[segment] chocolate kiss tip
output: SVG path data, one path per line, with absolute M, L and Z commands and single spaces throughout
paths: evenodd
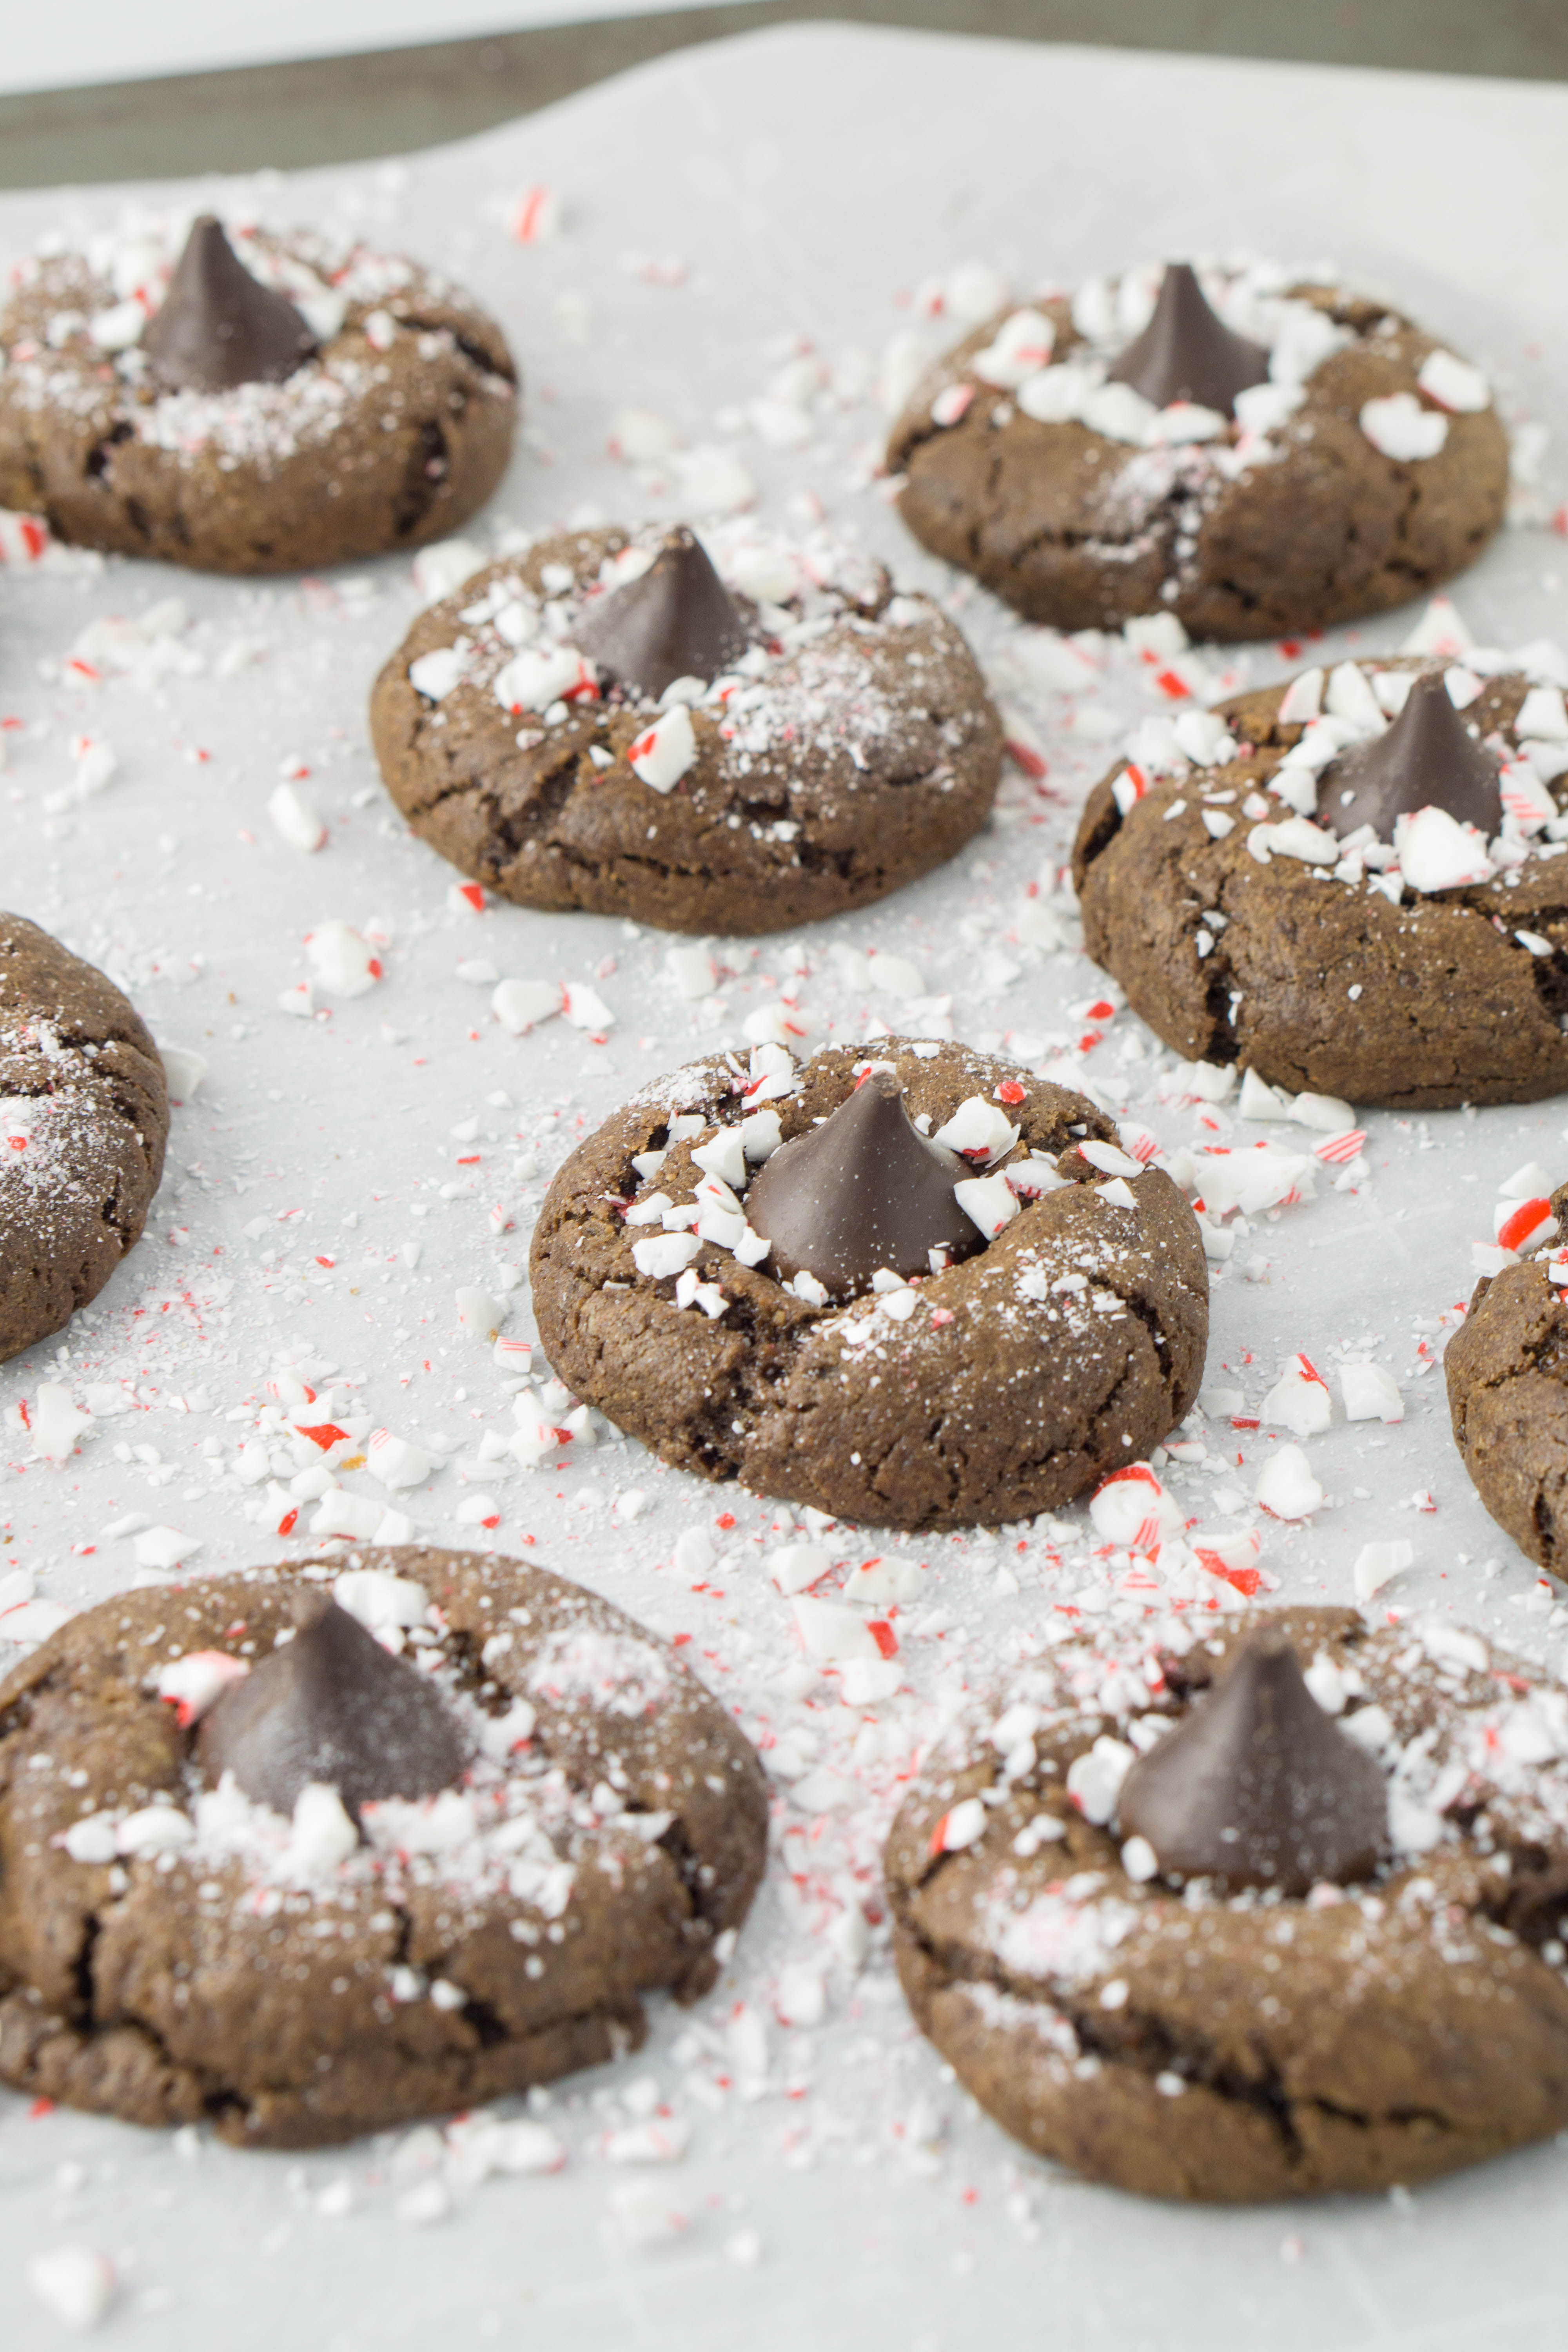
M 297 1633 L 227 1689 L 202 1721 L 197 1746 L 203 1772 L 212 1786 L 229 1769 L 247 1797 L 289 1815 L 301 1790 L 313 1782 L 333 1786 L 349 1812 L 384 1798 L 418 1799 L 451 1787 L 467 1761 L 458 1723 L 434 1685 L 413 1665 L 388 1652 L 351 1613 L 314 1591 L 296 1600 Z
M 292 304 L 253 277 L 236 255 L 218 219 L 209 215 L 195 219 L 163 302 L 142 333 L 141 347 L 164 387 L 210 393 L 226 391 L 249 382 L 280 382 L 295 372 L 318 347 L 309 327 Z
M 943 1249 L 955 1260 L 981 1247 L 980 1233 L 955 1199 L 953 1185 L 972 1172 L 961 1157 L 923 1137 L 909 1118 L 899 1085 L 887 1072 L 872 1073 L 822 1124 L 783 1146 L 763 1164 L 746 1195 L 747 1222 L 771 1243 L 771 1265 L 782 1280 L 808 1270 L 837 1297 L 852 1296 L 869 1288 L 873 1276 L 884 1267 L 904 1277 L 930 1273 L 930 1251 Z
M 1347 1737 L 1313 1700 L 1287 1635 L 1275 1629 L 1245 1641 L 1219 1684 L 1128 1771 L 1119 1801 L 1120 1833 L 1144 1837 L 1167 1879 L 1213 1878 L 1231 1886 L 1268 1886 L 1299 1897 L 1317 1883 L 1351 1884 L 1371 1875 L 1387 1839 L 1387 1806 L 1384 1774 L 1376 1760 Z
M 592 603 L 576 632 L 576 644 L 617 684 L 644 698 L 658 699 L 677 678 L 694 677 L 709 683 L 740 656 L 748 642 L 745 625 L 704 548 L 689 529 L 672 530 L 647 571 Z
M 1159 408 L 1184 400 L 1233 418 L 1237 394 L 1268 379 L 1268 352 L 1228 329 L 1211 308 L 1190 265 L 1173 262 L 1165 268 L 1156 306 L 1147 326 L 1108 371 L 1110 380 L 1126 383 Z
M 1318 822 L 1342 837 L 1368 824 L 1382 841 L 1392 842 L 1396 818 L 1432 805 L 1492 836 L 1502 823 L 1498 763 L 1466 727 L 1447 689 L 1444 672 L 1417 676 L 1401 712 L 1382 735 L 1344 753 L 1323 771 L 1319 786 Z

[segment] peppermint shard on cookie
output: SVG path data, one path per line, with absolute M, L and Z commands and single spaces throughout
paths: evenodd
M 1242 1066 L 1275 1087 L 1400 1108 L 1538 1099 L 1568 1087 L 1568 938 L 1563 858 L 1568 853 L 1568 719 L 1562 657 L 1543 644 L 1512 658 L 1497 653 L 1339 663 L 1172 722 L 1149 720 L 1086 804 L 1073 856 L 1087 948 L 1163 1040 L 1193 1061 Z
M 985 821 L 997 788 L 1002 726 L 964 638 L 929 597 L 896 593 L 880 567 L 825 538 L 796 545 L 742 526 L 713 533 L 707 546 L 685 528 L 557 534 L 481 572 L 423 614 L 377 680 L 370 707 L 373 738 L 386 785 L 413 828 L 461 870 L 499 893 L 531 907 L 619 914 L 677 931 L 743 935 L 779 929 L 872 902 L 952 857 Z
M 267 231 L 248 222 L 141 214 L 69 250 L 57 238 L 17 268 L 0 331 L 0 506 L 40 513 L 62 541 L 223 572 L 263 573 L 330 564 L 423 544 L 450 532 L 490 497 L 510 458 L 518 409 L 517 372 L 500 328 L 461 289 L 410 261 L 311 231 Z
M 852 1519 L 920 1530 L 1010 1522 L 1058 1506 L 1150 1451 L 1188 1411 L 1202 1376 L 1208 1312 L 1205 1259 L 1198 1223 L 1169 1176 L 1122 1150 L 1111 1122 L 1082 1097 L 958 1045 L 886 1039 L 868 1048 L 827 1048 L 802 1065 L 771 1045 L 693 1065 L 646 1089 L 575 1151 L 555 1177 L 532 1242 L 532 1290 L 545 1355 L 570 1389 L 677 1465 Z
M 1244 640 L 1329 625 L 1399 604 L 1450 577 L 1475 559 L 1502 521 L 1508 474 L 1508 439 L 1482 373 L 1375 299 L 1269 264 L 1193 266 L 1176 259 L 1000 312 L 942 359 L 918 384 L 891 435 L 887 462 L 904 480 L 900 511 L 924 545 L 968 571 L 1031 619 L 1071 630 L 1169 610 L 1195 635 Z
M 71 1619 L 0 1685 L 0 2077 L 26 2092 L 157 2126 L 202 2121 L 242 2147 L 310 2147 L 510 2095 L 637 2046 L 650 1991 L 693 1999 L 715 1981 L 723 1940 L 742 1924 L 765 1864 L 768 1799 L 756 1754 L 674 1653 L 608 1603 L 533 1564 L 408 1548 L 204 1580 L 180 1592 L 130 1592 Z M 497 2124 L 512 2137 L 504 2169 L 548 2169 L 563 2153 L 539 2125 Z
M 885 1861 L 899 1973 L 918 2023 L 973 2094 L 1016 2139 L 1097 2180 L 1153 2196 L 1238 2203 L 1413 2183 L 1562 2131 L 1568 2119 L 1568 1997 L 1561 1929 L 1568 1867 L 1568 1690 L 1447 1620 L 1370 1629 L 1352 1610 L 1297 1608 L 1233 1619 L 1134 1612 L 1027 1661 L 968 1709 L 927 1759 L 890 1832 Z
M 125 997 L 102 974 L 21 916 L 0 913 L 0 1360 L 54 1333 L 101 1290 L 141 1235 L 162 1174 L 170 1117 L 166 1076 L 153 1040 Z
M 1543 1171 L 1533 1165 L 1517 1171 L 1498 1208 L 1496 1242 L 1477 1245 L 1476 1259 L 1486 1269 L 1475 1287 L 1465 1319 L 1449 1340 L 1443 1359 L 1453 1436 L 1487 1511 L 1530 1559 L 1559 1578 L 1568 1578 L 1568 1389 L 1563 1379 L 1568 1339 L 1568 1185 L 1547 1192 Z

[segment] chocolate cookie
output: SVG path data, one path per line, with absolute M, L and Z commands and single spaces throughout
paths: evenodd
M 1477 1283 L 1466 1319 L 1447 1342 L 1444 1365 L 1455 1442 L 1488 1511 L 1528 1557 L 1557 1576 L 1568 1576 L 1568 1307 L 1563 1295 L 1568 1268 L 1562 1235 L 1568 1222 L 1567 1185 L 1549 1197 L 1519 1205 L 1510 1224 L 1527 1255 Z
M 0 913 L 0 1360 L 58 1330 L 101 1289 L 141 1234 L 161 1176 L 170 1117 L 164 1070 L 150 1034 L 130 1003 L 104 976 L 21 916 Z
M 1404 1108 L 1533 1099 L 1568 1088 L 1568 719 L 1562 687 L 1478 654 L 1458 662 L 1346 662 L 1176 719 L 1146 721 L 1127 761 L 1096 787 L 1085 806 L 1073 858 L 1088 952 L 1121 983 L 1136 1011 L 1188 1058 L 1245 1066 L 1279 1086 Z
M 1201 1378 L 1207 1328 L 1207 1277 L 1197 1223 L 1168 1176 L 1121 1150 L 1112 1123 L 1081 1097 L 961 1045 L 885 1039 L 869 1048 L 833 1047 L 798 1066 L 781 1046 L 756 1047 L 746 1068 L 721 1054 L 647 1087 L 573 1154 L 554 1178 L 531 1244 L 532 1293 L 545 1355 L 568 1386 L 673 1464 L 856 1520 L 921 1530 L 1014 1521 L 1061 1504 L 1153 1446 L 1187 1411 Z
M 500 328 L 455 286 L 410 262 L 314 232 L 276 233 L 201 218 L 138 216 L 135 223 L 91 238 L 84 251 L 48 250 L 22 265 L 0 325 L 0 505 L 42 515 L 63 541 L 222 572 L 263 573 L 335 563 L 421 544 L 452 531 L 491 496 L 510 456 L 518 408 L 516 370 Z
M 1259 263 L 1238 268 L 1174 264 L 1088 285 L 996 316 L 950 352 L 921 381 L 890 436 L 888 465 L 906 478 L 899 508 L 915 536 L 1034 620 L 1068 629 L 1119 626 L 1132 616 L 1170 610 L 1197 636 L 1261 638 L 1335 624 L 1399 604 L 1450 577 L 1475 559 L 1502 520 L 1508 478 L 1508 438 L 1482 374 L 1379 300 Z
M 461 870 L 523 905 L 617 914 L 679 931 L 743 934 L 771 931 L 872 902 L 952 856 L 986 819 L 998 781 L 1002 730 L 977 666 L 959 633 L 928 598 L 893 593 L 880 568 L 842 549 L 740 541 L 717 548 L 719 571 L 689 531 L 652 528 L 557 536 L 482 572 L 422 616 L 375 684 L 371 725 L 384 778 L 411 825 Z
M 123 1594 L 72 1620 L 0 1685 L 0 2076 L 29 2092 L 156 2126 L 203 2120 L 243 2146 L 307 2147 L 512 2093 L 637 2046 L 647 1991 L 693 1998 L 715 1980 L 719 1939 L 742 1922 L 764 1866 L 768 1804 L 760 1764 L 726 1714 L 668 1649 L 608 1603 L 542 1569 L 506 1559 L 411 1548 Z
M 1236 1621 L 1109 1622 L 1027 1661 L 942 1738 L 896 1820 L 885 1856 L 900 1976 L 919 2023 L 975 2097 L 1018 2139 L 1095 2179 L 1147 2194 L 1236 2202 L 1413 2183 L 1560 2131 L 1568 2120 L 1568 1996 L 1562 1931 L 1568 1878 L 1568 1692 L 1445 1620 L 1370 1630 L 1352 1611 L 1289 1609 Z

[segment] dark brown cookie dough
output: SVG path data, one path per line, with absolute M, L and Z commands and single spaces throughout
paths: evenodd
M 153 1040 L 133 1008 L 104 976 L 21 916 L 0 913 L 0 1360 L 61 1328 L 76 1310 L 97 1295 L 142 1234 L 162 1172 L 170 1117 L 164 1072 Z
M 555 1177 L 532 1241 L 532 1290 L 545 1354 L 567 1386 L 675 1465 L 852 1519 L 919 1530 L 1009 1522 L 1058 1506 L 1155 1445 L 1187 1410 L 1201 1378 L 1207 1329 L 1207 1276 L 1196 1222 L 1167 1174 L 1149 1169 L 1119 1178 L 1086 1161 L 1077 1145 L 1113 1146 L 1113 1125 L 1081 1097 L 967 1047 L 885 1039 L 868 1048 L 827 1048 L 796 1069 L 782 1048 L 757 1048 L 749 1070 L 722 1054 L 647 1087 L 574 1153 Z M 635 1253 L 650 1240 L 677 1243 L 684 1204 L 697 1198 L 704 1155 L 759 1108 L 775 1114 L 786 1144 L 844 1103 L 868 1066 L 892 1071 L 912 1118 L 936 1138 L 966 1103 L 972 1133 L 994 1118 L 996 1157 L 971 1161 L 995 1178 L 1005 1167 L 1033 1192 L 984 1248 L 914 1286 L 819 1305 L 720 1239 L 693 1235 L 689 1264 L 678 1273 L 646 1271 Z M 660 1231 L 658 1196 L 669 1200 L 674 1230 Z M 721 1206 L 708 1231 L 740 1230 Z
M 1306 730 L 1279 717 L 1284 688 L 1272 687 L 1218 706 L 1235 756 L 1165 776 L 1120 765 L 1095 787 L 1085 807 L 1073 857 L 1088 952 L 1125 987 L 1130 1003 L 1168 1045 L 1190 1059 L 1249 1066 L 1276 1086 L 1403 1108 L 1538 1099 L 1568 1087 L 1568 866 L 1551 835 L 1563 802 L 1563 783 L 1524 785 L 1553 816 L 1528 843 L 1513 837 L 1489 878 L 1466 887 L 1384 895 L 1388 878 L 1357 862 L 1316 865 L 1271 845 L 1271 829 L 1291 825 L 1293 807 L 1266 789 Z M 1462 716 L 1472 730 L 1516 755 L 1528 680 L 1508 672 L 1487 679 Z M 1369 677 L 1420 671 L 1413 658 L 1347 665 Z
M 1477 1283 L 1466 1318 L 1448 1342 L 1444 1365 L 1454 1439 L 1486 1508 L 1528 1558 L 1558 1576 L 1568 1576 L 1568 1303 L 1547 1262 L 1557 1257 L 1568 1223 L 1568 1187 L 1561 1187 L 1550 1200 L 1558 1232 L 1539 1252 Z
M 885 1858 L 900 1977 L 918 2021 L 973 2095 L 1019 2140 L 1099 2179 L 1149 2195 L 1237 2202 L 1414 2183 L 1560 2131 L 1568 2118 L 1568 1999 L 1561 1930 L 1568 1884 L 1568 1702 L 1562 1687 L 1442 1620 L 1370 1631 L 1352 1611 L 1298 1609 L 1233 1620 L 1108 1624 L 1026 1663 L 943 1738 L 895 1822 Z M 1213 1879 L 1166 1885 L 1115 1819 L 1121 1775 L 1223 1670 L 1241 1636 L 1272 1624 L 1287 1631 L 1314 1696 L 1384 1767 L 1388 1794 L 1388 1845 L 1373 1878 L 1344 1889 L 1222 1893 Z
M 743 1920 L 764 1865 L 767 1807 L 761 1766 L 725 1713 L 667 1648 L 607 1602 L 541 1569 L 491 1557 L 405 1548 L 122 1595 L 72 1620 L 0 1685 L 0 2075 L 24 2090 L 155 2126 L 204 2120 L 238 2145 L 305 2147 L 500 2096 L 635 2047 L 644 2033 L 643 1996 L 665 1987 L 691 1999 L 715 1979 L 717 1939 Z M 301 1579 L 331 1586 L 364 1618 L 396 1626 L 479 1747 L 465 1784 L 422 1805 L 396 1806 L 345 1859 L 310 1853 L 283 1818 L 200 1779 L 195 1720 L 214 1653 L 258 1663 L 291 1634 Z
M 1073 415 L 1045 422 L 1027 413 L 1032 390 L 1003 363 L 1003 384 L 984 381 L 973 362 L 994 345 L 1013 313 L 1003 312 L 958 343 L 921 381 L 889 438 L 888 464 L 906 479 L 899 508 L 909 528 L 931 551 L 970 572 L 1030 619 L 1067 629 L 1120 626 L 1131 616 L 1169 610 L 1196 636 L 1263 639 L 1380 611 L 1424 593 L 1472 562 L 1502 521 L 1508 474 L 1507 434 L 1493 406 L 1450 414 L 1416 381 L 1436 341 L 1378 302 L 1331 284 L 1275 284 L 1291 310 L 1322 312 L 1348 337 L 1308 372 L 1302 404 L 1261 433 L 1229 429 L 1215 441 L 1137 447 Z M 1075 301 L 1059 295 L 1029 306 L 1054 329 L 1053 364 L 1103 366 L 1132 340 L 1115 320 L 1114 289 L 1102 289 L 1108 311 L 1092 341 L 1074 321 Z M 1367 403 L 1402 394 L 1447 427 L 1442 446 L 1429 457 L 1394 457 L 1374 446 L 1359 421 Z M 1272 289 L 1261 288 L 1253 334 L 1281 315 Z
M 490 497 L 510 457 L 518 409 L 516 369 L 500 328 L 458 289 L 412 263 L 312 234 L 234 230 L 233 242 L 247 264 L 294 300 L 316 335 L 318 349 L 281 382 L 250 382 L 222 392 L 162 391 L 140 345 L 141 324 L 156 312 L 184 225 L 173 223 L 153 240 L 107 234 L 83 252 L 55 253 L 21 265 L 0 329 L 0 506 L 39 514 L 68 542 L 224 572 L 263 573 L 334 563 L 419 545 L 450 533 Z
M 655 704 L 619 692 L 578 698 L 521 712 L 499 702 L 494 681 L 513 658 L 564 643 L 619 551 L 657 548 L 662 532 L 563 534 L 483 572 L 421 616 L 376 683 L 370 706 L 373 739 L 388 789 L 415 830 L 462 871 L 526 906 L 618 914 L 677 931 L 762 934 L 871 903 L 952 856 L 986 820 L 998 780 L 1002 730 L 976 663 L 957 630 L 928 598 L 895 595 L 880 570 L 857 558 L 812 577 L 785 550 L 770 556 L 773 580 L 716 558 L 729 576 L 748 641 L 721 699 L 711 695 L 690 709 L 694 761 L 663 791 L 634 771 L 630 758 L 658 716 Z M 541 657 L 537 685 L 521 692 L 558 693 Z M 528 635 L 507 640 L 495 621 Z

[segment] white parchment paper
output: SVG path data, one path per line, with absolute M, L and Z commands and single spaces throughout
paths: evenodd
M 770 527 L 829 522 L 949 597 L 1047 773 L 1012 772 L 996 823 L 954 866 L 877 910 L 784 939 L 719 946 L 710 997 L 683 996 L 656 933 L 452 900 L 452 874 L 393 817 L 365 745 L 367 686 L 422 600 L 403 562 L 317 581 L 249 584 L 74 561 L 0 568 L 5 896 L 126 984 L 160 1038 L 206 1058 L 206 1079 L 176 1116 L 167 1179 L 144 1244 L 67 1338 L 0 1370 L 0 1411 L 48 1381 L 127 1396 L 62 1467 L 36 1462 L 15 1418 L 0 1448 L 0 1579 L 66 1608 L 113 1592 L 139 1573 L 133 1519 L 185 1539 L 191 1573 L 300 1549 L 258 1529 L 233 1464 L 277 1366 L 307 1359 L 353 1409 L 439 1452 L 447 1465 L 406 1504 L 432 1538 L 531 1548 L 674 1636 L 773 1754 L 778 1817 L 771 1876 L 723 1984 L 691 2017 L 659 2011 L 645 2051 L 548 2103 L 569 2162 L 551 2178 L 471 2180 L 428 2128 L 303 2159 L 237 2154 L 0 2097 L 0 2336 L 20 2352 L 63 2336 L 25 2279 L 40 2249 L 76 2243 L 108 2254 L 121 2279 L 106 2339 L 369 2348 L 442 2342 L 949 2347 L 1016 2343 L 1136 2352 L 1268 2341 L 1279 2351 L 1523 2345 L 1562 2324 L 1565 2153 L 1545 2147 L 1411 2196 L 1245 2212 L 1164 2209 L 1083 2186 L 1026 2157 L 973 2108 L 910 2028 L 879 1940 L 874 1865 L 902 1775 L 944 1710 L 1059 1602 L 1093 1609 L 1116 1581 L 1079 1507 L 1061 1530 L 906 1543 L 839 1530 L 834 1556 L 923 1562 L 921 1598 L 899 1621 L 904 1690 L 861 1710 L 800 1667 L 789 1612 L 763 1569 L 778 1513 L 609 1441 L 563 1470 L 530 1474 L 479 1456 L 512 1423 L 503 1374 L 456 1323 L 455 1289 L 510 1280 L 548 1175 L 577 1138 L 645 1077 L 781 1016 L 817 1039 L 937 1024 L 1038 1063 L 1064 1056 L 1169 1147 L 1204 1139 L 1200 1108 L 1160 1090 L 1172 1059 L 1126 1013 L 1104 1019 L 1096 972 L 1026 913 L 1028 886 L 1065 858 L 1080 795 L 1137 720 L 1166 704 L 1154 667 L 1116 643 L 1073 695 L 1053 688 L 1019 625 L 909 543 L 875 478 L 878 379 L 960 331 L 973 262 L 1029 288 L 1167 253 L 1251 247 L 1373 280 L 1495 374 L 1511 416 L 1563 423 L 1568 289 L 1560 264 L 1568 94 L 1555 89 L 997 45 L 817 27 L 771 32 L 668 60 L 458 149 L 262 185 L 273 217 L 342 219 L 454 269 L 500 312 L 528 380 L 526 443 L 494 509 L 467 533 L 481 555 L 564 518 L 754 509 Z M 1258 1402 L 1284 1354 L 1374 1358 L 1402 1384 L 1404 1423 L 1337 1425 L 1310 1447 L 1330 1503 L 1298 1531 L 1266 1522 L 1262 1563 L 1286 1597 L 1345 1597 L 1364 1543 L 1406 1538 L 1415 1560 L 1377 1604 L 1454 1612 L 1505 1643 L 1556 1659 L 1564 1612 L 1480 1509 L 1450 1444 L 1436 1358 L 1502 1181 L 1521 1163 L 1568 1164 L 1562 1103 L 1414 1120 L 1368 1116 L 1367 1177 L 1254 1223 L 1215 1280 L 1210 1381 Z M 1478 642 L 1568 635 L 1548 452 L 1544 485 L 1455 597 Z M 510 1038 L 460 965 L 594 987 L 615 1023 Z M 1240 1528 L 1273 1436 L 1217 1423 L 1176 1489 L 1194 1517 Z M 335 919 L 384 937 L 380 983 L 293 1018 L 278 1003 L 307 973 L 304 935 Z M 127 191 L 0 199 L 0 249 L 106 219 Z M 664 2108 L 689 2135 L 680 2162 L 640 2169 L 607 2160 L 606 2133 Z M 1179 677 L 1200 699 L 1289 667 L 1269 647 L 1185 656 Z M 331 833 L 312 857 L 279 838 L 265 804 L 289 769 Z M 521 189 L 556 191 L 562 234 L 525 247 L 506 228 Z M 1327 652 L 1397 647 L 1421 617 L 1412 610 L 1333 641 Z M 876 992 L 868 947 L 915 966 L 917 998 Z M 106 788 L 81 797 L 80 735 L 115 752 Z M 112 615 L 132 626 L 95 635 L 97 684 L 68 667 L 85 630 Z M 1237 1128 L 1302 1148 L 1301 1129 Z

